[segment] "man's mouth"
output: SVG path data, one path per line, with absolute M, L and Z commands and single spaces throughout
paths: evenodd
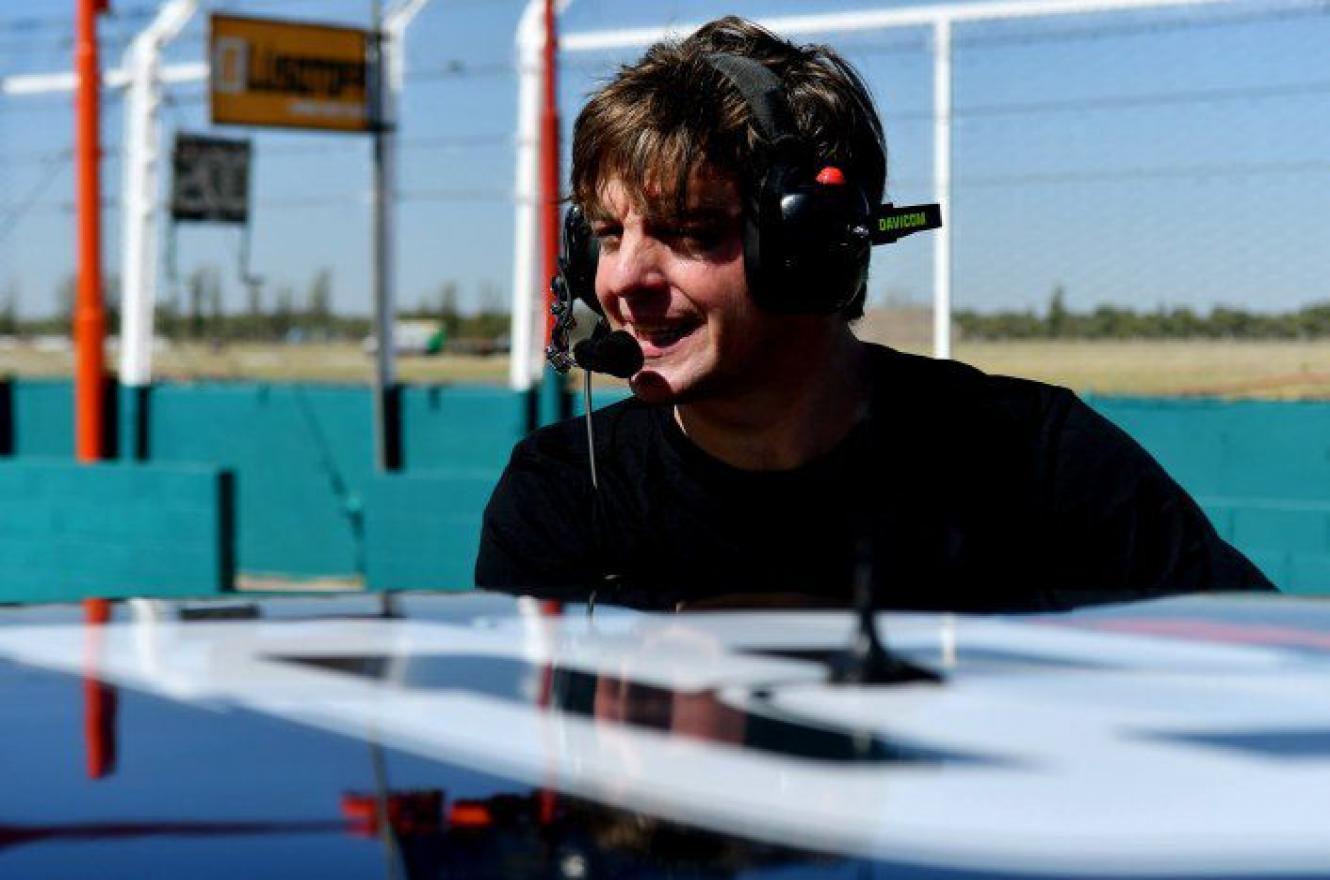
M 645 356 L 652 357 L 666 353 L 700 326 L 700 322 L 690 320 L 657 324 L 633 324 L 632 333 L 642 347 Z

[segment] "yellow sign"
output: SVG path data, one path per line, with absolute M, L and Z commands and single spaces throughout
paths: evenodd
M 214 123 L 366 132 L 371 126 L 367 56 L 368 32 L 353 28 L 306 24 L 215 14 L 211 16 L 210 56 L 211 115 Z

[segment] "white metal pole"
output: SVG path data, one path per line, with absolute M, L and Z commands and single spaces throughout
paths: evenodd
M 0 96 L 18 97 L 75 91 L 77 78 L 69 71 L 49 74 L 24 74 L 0 77 Z M 208 75 L 208 65 L 204 62 L 189 62 L 160 67 L 160 82 L 168 84 L 204 81 Z M 102 87 L 107 90 L 125 89 L 131 79 L 131 70 L 125 66 L 102 71 Z
M 954 214 L 951 210 L 952 84 L 951 51 L 951 22 L 940 19 L 934 26 L 933 50 L 934 54 L 933 86 L 934 94 L 934 198 L 941 206 L 943 225 L 933 238 L 933 272 L 934 278 L 933 329 L 934 357 L 941 359 L 951 359 L 951 289 L 952 273 L 951 246 Z
M 152 43 L 135 41 L 128 51 L 127 65 L 132 73 L 125 107 L 124 168 L 122 215 L 122 290 L 119 367 L 120 382 L 127 386 L 145 386 L 151 383 L 151 354 L 154 322 L 156 241 L 155 170 L 158 156 L 157 113 L 160 97 L 154 74 L 158 54 Z
M 518 92 L 514 219 L 513 285 L 512 295 L 509 384 L 516 391 L 529 391 L 535 377 L 540 375 L 539 355 L 534 353 L 538 347 L 539 331 L 544 325 L 536 275 L 538 203 L 537 193 L 541 68 L 541 51 L 543 43 L 543 0 L 528 0 L 517 30 L 516 46 L 519 87 Z
M 396 296 L 396 247 L 395 222 L 396 218 L 399 147 L 397 128 L 405 73 L 405 36 L 409 24 L 427 4 L 429 0 L 404 0 L 388 9 L 384 15 L 379 52 L 386 80 L 380 94 L 380 154 L 376 191 L 379 230 L 378 245 L 380 253 L 376 261 L 384 306 L 388 319 L 384 327 L 380 350 L 386 352 L 387 364 L 384 380 L 389 385 L 396 381 L 394 328 Z
M 959 22 L 1037 17 L 1236 3 L 1243 0 L 1011 0 L 1007 2 L 987 2 L 941 4 L 758 18 L 757 23 L 777 33 L 787 36 L 809 33 L 832 33 L 894 28 L 931 26 L 940 21 Z M 660 26 L 616 29 L 570 33 L 561 38 L 561 49 L 568 52 L 604 50 L 644 46 L 671 35 L 686 35 L 701 26 L 703 21 Z
M 162 96 L 161 51 L 187 23 L 198 8 L 198 0 L 171 0 L 133 41 L 123 63 L 129 77 L 123 150 L 124 178 L 122 250 L 122 289 L 119 375 L 122 386 L 146 386 L 151 382 L 157 271 L 157 194 L 161 169 L 158 124 Z
M 403 0 L 388 9 L 384 17 L 384 30 L 386 39 L 383 49 L 389 73 L 388 85 L 390 90 L 389 99 L 392 104 L 392 118 L 396 120 L 402 92 L 404 87 L 406 56 L 405 40 L 407 28 L 423 8 L 428 4 L 429 0 Z

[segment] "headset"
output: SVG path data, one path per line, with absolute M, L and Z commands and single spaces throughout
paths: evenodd
M 780 80 L 765 64 L 745 56 L 715 52 L 705 59 L 743 95 L 764 144 L 757 158 L 763 172 L 745 207 L 743 239 L 745 273 L 750 294 L 760 308 L 783 314 L 832 314 L 864 295 L 871 246 L 893 242 L 915 232 L 941 228 L 942 222 L 939 204 L 898 207 L 888 203 L 876 207 L 865 192 L 833 165 L 818 166 L 799 134 Z M 594 288 L 600 247 L 580 206 L 572 205 L 565 215 L 558 273 L 551 282 L 555 327 L 545 356 L 559 373 L 575 365 L 621 376 L 634 361 L 601 363 L 596 349 L 606 342 L 619 349 L 627 346 L 609 331 Z M 575 324 L 572 307 L 579 299 L 601 318 L 591 339 L 579 344 L 570 356 L 567 336 Z M 630 375 L 642 366 L 639 359 Z

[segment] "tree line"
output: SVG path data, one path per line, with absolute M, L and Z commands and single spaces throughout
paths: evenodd
M 1229 306 L 1215 306 L 1207 312 L 1199 312 L 1187 307 L 1159 307 L 1148 312 L 1121 306 L 1101 305 L 1082 313 L 1066 307 L 1064 290 L 1056 288 L 1043 314 L 1031 310 L 988 312 L 955 310 L 954 320 L 963 338 L 978 340 L 1093 339 L 1233 339 L 1278 340 L 1316 339 L 1330 337 L 1330 302 L 1315 303 L 1292 311 L 1276 313 L 1256 312 Z
M 264 342 L 358 341 L 371 334 L 371 320 L 367 315 L 339 314 L 334 307 L 334 275 L 326 268 L 316 271 L 302 292 L 287 284 L 277 285 L 269 292 L 263 283 L 248 283 L 243 309 L 229 309 L 224 305 L 222 273 L 216 266 L 206 265 L 195 268 L 181 283 L 169 280 L 155 310 L 155 334 L 177 341 L 196 340 L 220 344 L 243 341 Z M 398 319 L 438 321 L 448 340 L 491 339 L 508 334 L 510 321 L 505 300 L 496 285 L 484 282 L 479 291 L 479 309 L 463 310 L 458 283 L 449 280 L 412 307 L 398 310 Z M 42 318 L 23 318 L 18 315 L 19 289 L 14 281 L 0 289 L 0 336 L 64 335 L 70 332 L 76 295 L 76 278 L 70 274 L 56 286 L 54 313 Z M 108 332 L 116 333 L 120 323 L 120 278 L 111 274 L 103 282 Z

